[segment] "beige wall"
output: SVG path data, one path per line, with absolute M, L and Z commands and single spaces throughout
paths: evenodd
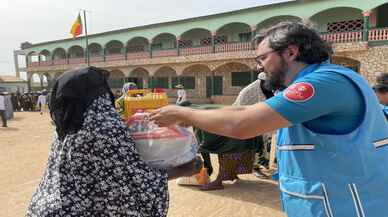
M 362 43 L 357 43 L 349 44 L 346 46 L 340 48 L 342 49 L 337 49 L 335 55 L 337 56 L 350 58 L 359 61 L 360 65 L 360 73 L 371 85 L 375 84 L 376 80 L 376 76 L 383 72 L 388 72 L 388 45 L 372 47 L 368 47 L 365 43 L 361 42 Z

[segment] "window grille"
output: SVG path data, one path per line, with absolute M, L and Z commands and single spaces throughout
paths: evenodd
M 328 23 L 327 26 L 327 32 L 330 33 L 348 32 L 355 31 L 361 31 L 363 28 L 363 20 L 359 19 L 355 20 L 353 20 L 336 22 Z

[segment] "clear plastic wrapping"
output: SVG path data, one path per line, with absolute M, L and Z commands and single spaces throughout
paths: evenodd
M 170 127 L 160 127 L 156 125 L 148 120 L 148 113 L 136 113 L 128 119 L 127 124 L 130 130 L 132 136 L 135 141 L 137 150 L 138 150 L 144 161 L 154 168 L 170 168 L 178 166 L 188 162 L 194 159 L 198 150 L 198 143 L 193 133 L 186 128 L 175 125 Z

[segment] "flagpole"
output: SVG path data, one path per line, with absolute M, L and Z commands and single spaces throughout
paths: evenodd
M 88 46 L 88 36 L 87 27 L 86 14 L 86 10 L 81 10 L 83 11 L 84 19 L 85 35 L 86 46 L 85 50 L 86 54 L 87 65 L 90 66 L 90 58 Z

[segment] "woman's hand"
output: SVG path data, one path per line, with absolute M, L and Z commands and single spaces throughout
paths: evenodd
M 186 114 L 186 112 L 190 109 L 181 106 L 169 105 L 156 110 L 150 114 L 150 120 L 155 122 L 158 126 L 164 127 L 173 125 L 178 124 L 182 122 L 184 122 L 184 118 Z

